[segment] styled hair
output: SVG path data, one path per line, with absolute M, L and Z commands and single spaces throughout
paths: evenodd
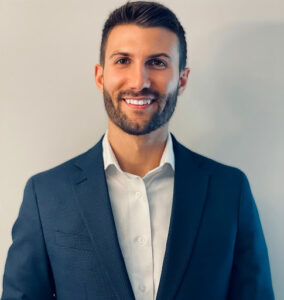
M 174 13 L 169 9 L 163 5 L 159 3 L 155 2 L 141 1 L 135 1 L 133 2 L 128 2 L 122 6 L 114 10 L 109 16 L 104 25 L 102 33 L 102 37 L 100 49 L 100 64 L 104 66 L 105 58 L 105 53 L 107 41 L 110 32 L 115 26 L 125 24 L 134 24 L 145 28 L 154 27 L 162 27 L 167 29 L 171 31 L 177 35 L 179 42 L 179 68 L 180 72 L 186 65 L 187 57 L 187 45 L 185 37 L 185 32 L 182 26 Z

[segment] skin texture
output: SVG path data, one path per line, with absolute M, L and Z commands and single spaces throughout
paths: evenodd
M 123 171 L 143 177 L 149 171 L 158 166 L 166 144 L 169 121 L 174 111 L 178 95 L 184 91 L 189 73 L 189 68 L 185 68 L 179 73 L 178 37 L 172 32 L 162 27 L 145 28 L 132 24 L 115 26 L 110 33 L 107 41 L 104 66 L 100 65 L 95 65 L 95 79 L 98 89 L 103 93 L 106 109 L 109 117 L 108 124 L 109 132 L 108 136 L 110 144 Z M 137 106 L 129 105 L 122 99 L 126 98 L 137 99 L 148 98 L 155 99 L 151 104 L 139 110 Z

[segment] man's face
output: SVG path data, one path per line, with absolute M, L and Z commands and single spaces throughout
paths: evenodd
M 174 33 L 164 28 L 160 27 L 145 28 L 131 24 L 116 26 L 110 33 L 107 41 L 104 67 L 97 65 L 95 74 L 98 87 L 103 92 L 105 105 L 110 121 L 127 133 L 135 135 L 140 135 L 149 133 L 168 123 L 174 111 L 178 95 L 181 91 L 179 87 L 180 85 L 178 39 Z

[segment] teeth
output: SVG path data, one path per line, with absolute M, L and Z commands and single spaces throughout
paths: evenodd
M 128 104 L 141 105 L 151 104 L 152 100 L 150 99 L 141 100 L 129 99 L 125 99 L 125 100 Z

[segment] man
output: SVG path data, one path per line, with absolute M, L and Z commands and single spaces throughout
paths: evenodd
M 181 145 L 168 131 L 169 121 L 174 111 L 177 99 L 186 86 L 189 70 L 186 66 L 186 46 L 184 30 L 172 12 L 160 4 L 149 2 L 134 2 L 123 5 L 111 14 L 105 24 L 102 38 L 100 64 L 95 66 L 95 78 L 97 86 L 102 93 L 109 119 L 107 132 L 99 142 L 87 152 L 52 169 L 33 176 L 26 185 L 23 201 L 18 218 L 13 228 L 13 243 L 9 251 L 4 274 L 2 299 L 27 299 L 44 300 L 56 298 L 61 300 L 106 299 L 210 300 L 235 299 L 264 300 L 274 299 L 271 281 L 267 250 L 257 210 L 245 175 L 237 169 L 226 166 L 192 152 Z

